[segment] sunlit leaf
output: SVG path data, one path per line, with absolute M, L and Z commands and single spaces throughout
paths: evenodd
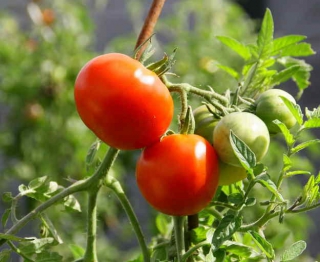
M 247 46 L 230 37 L 224 36 L 217 36 L 217 39 L 230 48 L 238 54 L 244 59 L 246 60 L 250 59 L 251 55 L 249 50 Z
M 283 96 L 280 96 L 280 97 L 290 111 L 297 121 L 300 126 L 303 122 L 303 115 L 300 106 L 297 104 L 292 103 L 290 100 Z
M 272 16 L 271 11 L 267 9 L 264 16 L 260 30 L 260 31 L 258 35 L 257 44 L 259 50 L 259 54 L 260 58 L 263 58 L 270 54 L 272 50 L 272 46 L 274 29 L 274 25 Z
M 231 129 L 230 134 L 230 142 L 233 149 L 242 166 L 250 173 L 253 174 L 253 168 L 255 167 L 256 163 L 256 159 L 255 155 L 249 147 L 240 139 L 234 134 Z
M 278 190 L 276 186 L 272 180 L 270 178 L 268 174 L 261 174 L 255 178 L 255 181 L 265 187 L 277 197 L 280 201 L 284 201 L 284 199 Z
M 299 240 L 301 241 L 298 241 L 293 244 L 286 250 L 285 251 L 281 257 L 281 262 L 290 261 L 301 255 L 305 249 L 306 249 L 307 245 L 305 241 Z

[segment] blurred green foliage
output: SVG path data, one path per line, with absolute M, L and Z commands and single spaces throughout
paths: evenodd
M 23 182 L 45 175 L 65 186 L 69 184 L 68 178 L 78 180 L 88 175 L 84 162 L 87 151 L 95 137 L 84 125 L 76 113 L 73 96 L 73 85 L 79 69 L 91 58 L 98 54 L 93 50 L 93 45 L 97 38 L 94 34 L 94 25 L 84 1 L 35 1 L 28 4 L 27 10 L 29 17 L 27 30 L 17 23 L 17 15 L 4 13 L 0 14 L 0 38 L 6 41 L 0 41 L 0 102 L 4 111 L 5 118 L 0 131 L 0 153 L 5 160 L 5 166 L 2 172 L 1 191 L 8 191 L 14 181 Z M 187 82 L 206 89 L 208 85 L 221 92 L 228 88 L 235 89 L 238 85 L 231 77 L 217 67 L 217 63 L 228 64 L 236 70 L 243 66 L 243 61 L 235 54 L 230 53 L 214 36 L 226 35 L 248 43 L 254 39 L 255 24 L 238 5 L 226 0 L 205 1 L 183 0 L 175 3 L 172 12 L 159 20 L 153 41 L 157 47 L 158 57 L 164 52 L 170 53 L 177 46 L 176 63 L 173 69 L 179 82 Z M 99 224 L 100 232 L 98 242 L 99 257 L 104 261 L 124 261 L 133 254 L 135 249 L 121 250 L 121 243 L 133 238 L 131 229 L 125 226 L 126 222 L 117 201 L 108 190 L 103 190 L 99 200 Z M 60 212 L 60 207 L 54 207 L 47 212 L 60 233 L 62 239 L 67 243 L 74 243 L 79 246 L 60 245 L 55 248 L 70 261 L 76 249 L 81 251 L 85 244 L 84 214 Z M 267 232 L 270 236 L 273 244 L 281 248 L 283 239 L 290 238 L 294 240 L 305 239 L 310 222 L 305 214 L 285 220 L 284 226 L 279 227 L 278 221 L 273 221 Z M 134 28 L 140 30 L 149 0 L 126 0 L 126 7 Z M 131 54 L 137 34 L 115 38 L 106 46 L 106 52 L 120 52 Z M 135 159 L 130 154 L 123 153 L 113 171 L 115 177 L 133 175 Z M 281 154 L 280 145 L 277 143 L 271 146 L 269 157 L 265 160 L 267 165 L 280 169 L 279 162 Z M 260 210 L 257 206 L 249 210 L 246 219 L 251 221 L 258 216 Z M 312 168 L 309 159 L 300 159 L 305 168 Z M 77 194 L 77 197 L 85 210 L 85 196 Z M 260 194 L 262 199 L 268 194 L 262 189 L 253 193 Z M 292 190 L 283 185 L 284 194 L 290 195 Z M 103 154 L 107 148 L 104 144 L 99 152 Z M 30 202 L 27 211 L 36 203 Z M 298 183 L 293 191 L 300 188 Z M 117 234 L 116 242 L 112 234 Z M 152 231 L 156 230 L 152 222 Z

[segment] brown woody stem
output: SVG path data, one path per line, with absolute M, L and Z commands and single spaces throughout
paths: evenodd
M 166 0 L 153 0 L 152 4 L 149 11 L 147 18 L 146 18 L 136 43 L 135 49 L 136 49 L 149 38 L 150 38 L 153 33 L 154 28 L 156 24 L 162 10 L 164 4 Z M 147 45 L 143 45 L 140 49 L 137 54 L 137 59 L 139 59 L 144 50 L 146 46 Z

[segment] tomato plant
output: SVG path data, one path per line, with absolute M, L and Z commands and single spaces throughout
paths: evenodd
M 96 57 L 89 61 L 81 70 L 78 75 L 76 80 L 74 93 L 76 105 L 79 114 L 84 123 L 104 142 L 113 147 L 120 149 L 136 149 L 145 147 L 159 140 L 169 126 L 171 122 L 173 114 L 173 101 L 167 87 L 163 84 L 155 73 L 147 69 L 139 62 L 130 57 L 123 54 L 111 53 Z
M 142 153 L 137 163 L 136 172 L 136 179 L 141 192 L 147 201 L 156 209 L 166 214 L 180 216 L 195 214 L 209 204 L 216 190 L 218 183 L 218 159 L 215 151 L 208 141 L 197 135 L 186 135 L 176 134 L 164 137 L 161 141 L 145 149 Z
M 261 94 L 256 101 L 256 112 L 255 110 L 256 115 L 264 121 L 267 126 L 270 133 L 275 134 L 281 132 L 277 125 L 272 122 L 276 119 L 285 124 L 288 129 L 292 128 L 296 123 L 296 119 L 281 98 L 281 96 L 284 97 L 294 104 L 296 104 L 295 100 L 290 94 L 283 90 L 277 89 L 270 89 Z
M 214 130 L 213 137 L 213 144 L 219 156 L 220 160 L 228 164 L 236 166 L 241 166 L 239 161 L 237 157 L 234 152 L 230 142 L 230 130 L 241 140 L 253 151 L 256 156 L 257 161 L 261 160 L 267 152 L 269 145 L 270 139 L 268 130 L 266 126 L 262 120 L 253 114 L 245 112 L 234 112 L 223 117 L 218 123 Z

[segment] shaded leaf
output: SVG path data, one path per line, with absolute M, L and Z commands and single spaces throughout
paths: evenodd
M 253 238 L 254 241 L 263 253 L 269 258 L 273 259 L 275 256 L 275 254 L 272 245 L 264 238 L 256 232 L 255 231 L 251 231 L 249 232 Z
M 232 236 L 240 227 L 242 223 L 242 217 L 231 215 L 225 215 L 214 232 L 212 240 L 212 244 L 217 248 L 218 248 L 225 242 L 223 241 L 229 240 Z

